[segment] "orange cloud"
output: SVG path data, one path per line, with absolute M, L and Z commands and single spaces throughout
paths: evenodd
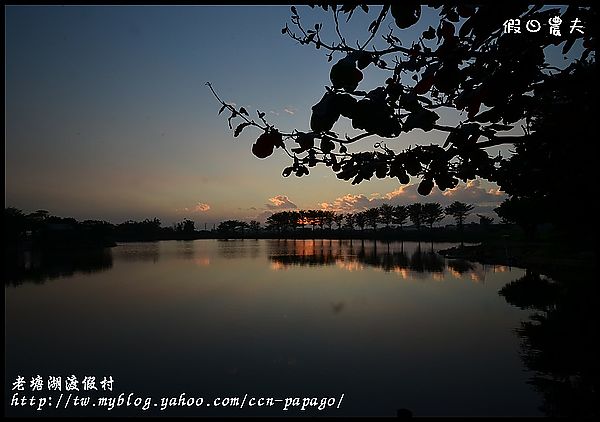
M 333 202 L 329 203 L 325 202 L 320 203 L 321 209 L 330 211 L 341 212 L 353 211 L 360 210 L 371 207 L 370 203 L 374 200 L 368 198 L 362 194 L 357 195 L 349 194 L 344 195 L 344 196 L 336 198 Z
M 209 204 L 203 203 L 198 203 L 194 208 L 193 210 L 196 212 L 204 212 L 208 211 L 211 208 Z
M 268 199 L 270 202 L 270 204 L 264 204 L 269 209 L 294 209 L 298 208 L 296 204 L 291 201 L 286 195 L 277 195 Z
M 205 203 L 197 203 L 194 207 L 190 208 L 189 207 L 185 207 L 180 209 L 176 209 L 176 212 L 195 213 L 205 212 L 207 211 L 211 208 L 209 204 Z

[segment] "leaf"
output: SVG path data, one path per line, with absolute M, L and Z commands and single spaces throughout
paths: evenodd
M 430 27 L 425 31 L 422 33 L 423 38 L 430 40 L 435 38 L 435 30 L 432 26 L 428 26 Z
M 283 170 L 282 175 L 284 177 L 289 177 L 293 170 L 294 172 L 294 167 L 290 166 L 291 167 L 287 167 Z
M 249 115 L 245 108 L 243 107 L 241 107 L 239 111 L 240 114 L 245 114 L 243 115 L 249 116 Z
M 459 16 L 457 12 L 453 10 L 451 10 L 446 14 L 446 18 L 451 21 L 454 22 L 458 22 L 459 20 Z
M 261 112 L 257 110 L 258 117 L 262 119 L 265 115 L 265 113 L 263 112 Z
M 329 153 L 335 149 L 335 145 L 331 140 L 327 138 L 323 138 L 320 144 L 320 148 L 325 154 Z
M 219 115 L 225 110 L 227 106 L 224 104 L 220 109 L 218 113 Z
M 397 27 L 401 29 L 406 29 L 411 26 L 418 22 L 421 15 L 421 5 L 416 2 L 410 1 L 397 1 L 392 3 L 390 10 L 393 17 L 395 21 Z
M 286 33 L 288 29 L 287 25 L 286 27 L 282 28 L 281 32 L 282 34 L 286 34 Z
M 369 12 L 369 8 L 368 5 L 364 4 L 360 6 L 365 13 L 368 13 Z
M 297 8 L 296 10 L 295 6 L 291 6 L 291 13 L 292 11 L 293 15 L 297 15 Z
M 375 20 L 369 25 L 368 29 L 369 33 L 370 31 L 371 33 L 377 24 L 377 21 Z
M 244 122 L 237 126 L 234 132 L 234 137 L 236 137 L 240 135 L 243 129 L 251 124 L 252 123 Z

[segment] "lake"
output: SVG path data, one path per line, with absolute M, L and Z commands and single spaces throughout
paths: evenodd
M 541 396 L 527 382 L 531 375 L 523 363 L 517 328 L 531 313 L 509 305 L 497 292 L 506 284 L 525 275 L 522 269 L 448 260 L 434 252 L 453 244 L 332 240 L 203 240 L 121 244 L 105 251 L 51 257 L 27 255 L 5 289 L 6 410 L 8 414 L 83 415 L 322 415 L 326 416 L 357 415 L 396 416 L 397 409 L 409 409 L 415 416 L 540 415 Z M 52 405 L 39 411 L 27 406 L 7 406 L 16 391 L 20 397 L 46 397 Z M 118 398 L 120 393 L 131 403 L 108 410 L 95 402 L 102 396 Z M 47 388 L 49 376 L 61 376 L 61 390 Z M 94 376 L 97 390 L 83 390 L 83 378 Z M 74 407 L 75 395 L 92 397 L 87 406 Z M 66 389 L 66 379 L 74 374 L 80 391 Z M 30 383 L 39 374 L 43 381 L 42 390 L 32 390 Z M 11 390 L 18 376 L 25 378 L 23 391 Z M 113 390 L 103 390 L 99 382 L 112 376 Z M 291 400 L 284 412 L 285 398 L 299 398 L 299 407 Z M 153 399 L 147 410 L 142 409 L 146 396 Z M 70 393 L 72 398 L 66 411 L 62 406 Z M 181 405 L 164 407 L 175 397 Z M 304 411 L 300 410 L 304 397 L 309 399 Z

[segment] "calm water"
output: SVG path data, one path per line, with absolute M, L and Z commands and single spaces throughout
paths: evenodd
M 6 389 L 10 391 L 17 374 L 25 377 L 58 375 L 95 376 L 97 380 L 110 375 L 114 378 L 113 393 L 79 392 L 81 396 L 116 396 L 123 391 L 158 401 L 185 392 L 187 397 L 261 397 L 344 397 L 339 408 L 301 412 L 291 409 L 286 414 L 357 415 L 395 416 L 397 408 L 408 408 L 416 415 L 539 415 L 540 396 L 526 382 L 531 375 L 520 360 L 519 338 L 514 331 L 529 314 L 510 305 L 497 293 L 505 284 L 525 275 L 520 269 L 447 260 L 432 252 L 452 245 L 315 240 L 254 240 L 232 241 L 202 240 L 124 244 L 98 254 L 45 262 L 42 257 L 26 256 L 19 282 L 6 286 Z M 171 408 L 161 413 L 156 407 L 146 411 L 122 407 L 109 411 L 87 407 L 80 414 L 121 414 L 282 415 L 282 403 L 272 408 Z M 58 392 L 49 392 L 44 385 L 44 395 L 57 400 Z M 24 409 L 11 407 L 7 410 L 14 414 Z M 28 384 L 23 394 L 32 394 Z M 71 408 L 65 414 L 77 414 Z

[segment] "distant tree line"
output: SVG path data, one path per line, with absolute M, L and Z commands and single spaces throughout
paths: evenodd
M 160 220 L 156 218 L 139 221 L 129 220 L 119 224 L 115 224 L 101 220 L 89 220 L 79 221 L 71 217 L 61 217 L 52 215 L 46 210 L 39 210 L 27 214 L 15 207 L 6 207 L 4 211 L 4 242 L 7 247 L 38 247 L 42 248 L 79 247 L 98 247 L 113 246 L 116 241 L 137 241 L 197 238 L 199 233 L 196 229 L 194 221 L 186 219 L 169 227 L 163 227 Z
M 454 218 L 458 228 L 462 229 L 465 219 L 473 209 L 473 205 L 462 203 L 457 201 L 445 208 L 438 203 L 416 203 L 408 205 L 400 205 L 394 206 L 385 203 L 378 207 L 374 207 L 355 213 L 338 213 L 328 210 L 304 210 L 279 212 L 272 215 L 266 221 L 267 228 L 279 231 L 292 230 L 309 226 L 314 230 L 317 226 L 321 229 L 325 228 L 332 230 L 334 226 L 339 230 L 344 229 L 353 230 L 357 228 L 363 231 L 367 228 L 376 231 L 380 225 L 388 229 L 395 226 L 402 231 L 409 220 L 418 231 L 424 226 L 431 228 L 447 215 Z
M 84 246 L 95 247 L 113 246 L 117 241 L 191 240 L 200 238 L 255 237 L 265 237 L 305 233 L 317 233 L 317 227 L 322 235 L 326 230 L 330 233 L 343 233 L 348 236 L 372 236 L 376 233 L 391 236 L 404 232 L 408 224 L 412 223 L 417 237 L 424 228 L 432 229 L 447 215 L 454 219 L 458 231 L 462 233 L 465 220 L 473 209 L 473 205 L 456 201 L 445 207 L 436 202 L 394 206 L 387 204 L 353 213 L 340 213 L 329 210 L 292 210 L 276 212 L 268 217 L 264 225 L 255 220 L 248 222 L 237 220 L 226 220 L 219 223 L 215 231 L 198 231 L 193 220 L 185 219 L 168 227 L 163 227 L 160 219 L 156 218 L 138 221 L 130 220 L 117 224 L 101 220 L 90 220 L 78 221 L 74 218 L 53 216 L 46 210 L 40 210 L 27 214 L 13 206 L 4 209 L 4 234 L 5 244 L 9 247 L 39 247 L 43 248 L 80 247 Z M 479 214 L 480 226 L 489 226 L 494 219 Z
M 358 229 L 363 232 L 367 229 L 377 231 L 378 227 L 382 226 L 386 229 L 398 228 L 402 231 L 409 220 L 418 231 L 424 226 L 431 229 L 446 216 L 453 217 L 459 230 L 463 229 L 465 219 L 473 209 L 473 205 L 456 201 L 444 208 L 440 203 L 418 203 L 394 206 L 387 204 L 353 213 L 339 213 L 329 210 L 289 210 L 277 212 L 269 216 L 266 220 L 264 230 L 278 233 L 293 232 L 310 227 L 313 232 L 318 227 L 322 232 L 325 228 L 330 231 L 335 229 L 353 231 Z M 256 233 L 262 230 L 260 223 L 254 220 L 249 223 L 237 220 L 227 220 L 220 223 L 217 230 L 222 233 Z M 494 220 L 490 217 L 480 216 L 480 223 L 489 224 Z

